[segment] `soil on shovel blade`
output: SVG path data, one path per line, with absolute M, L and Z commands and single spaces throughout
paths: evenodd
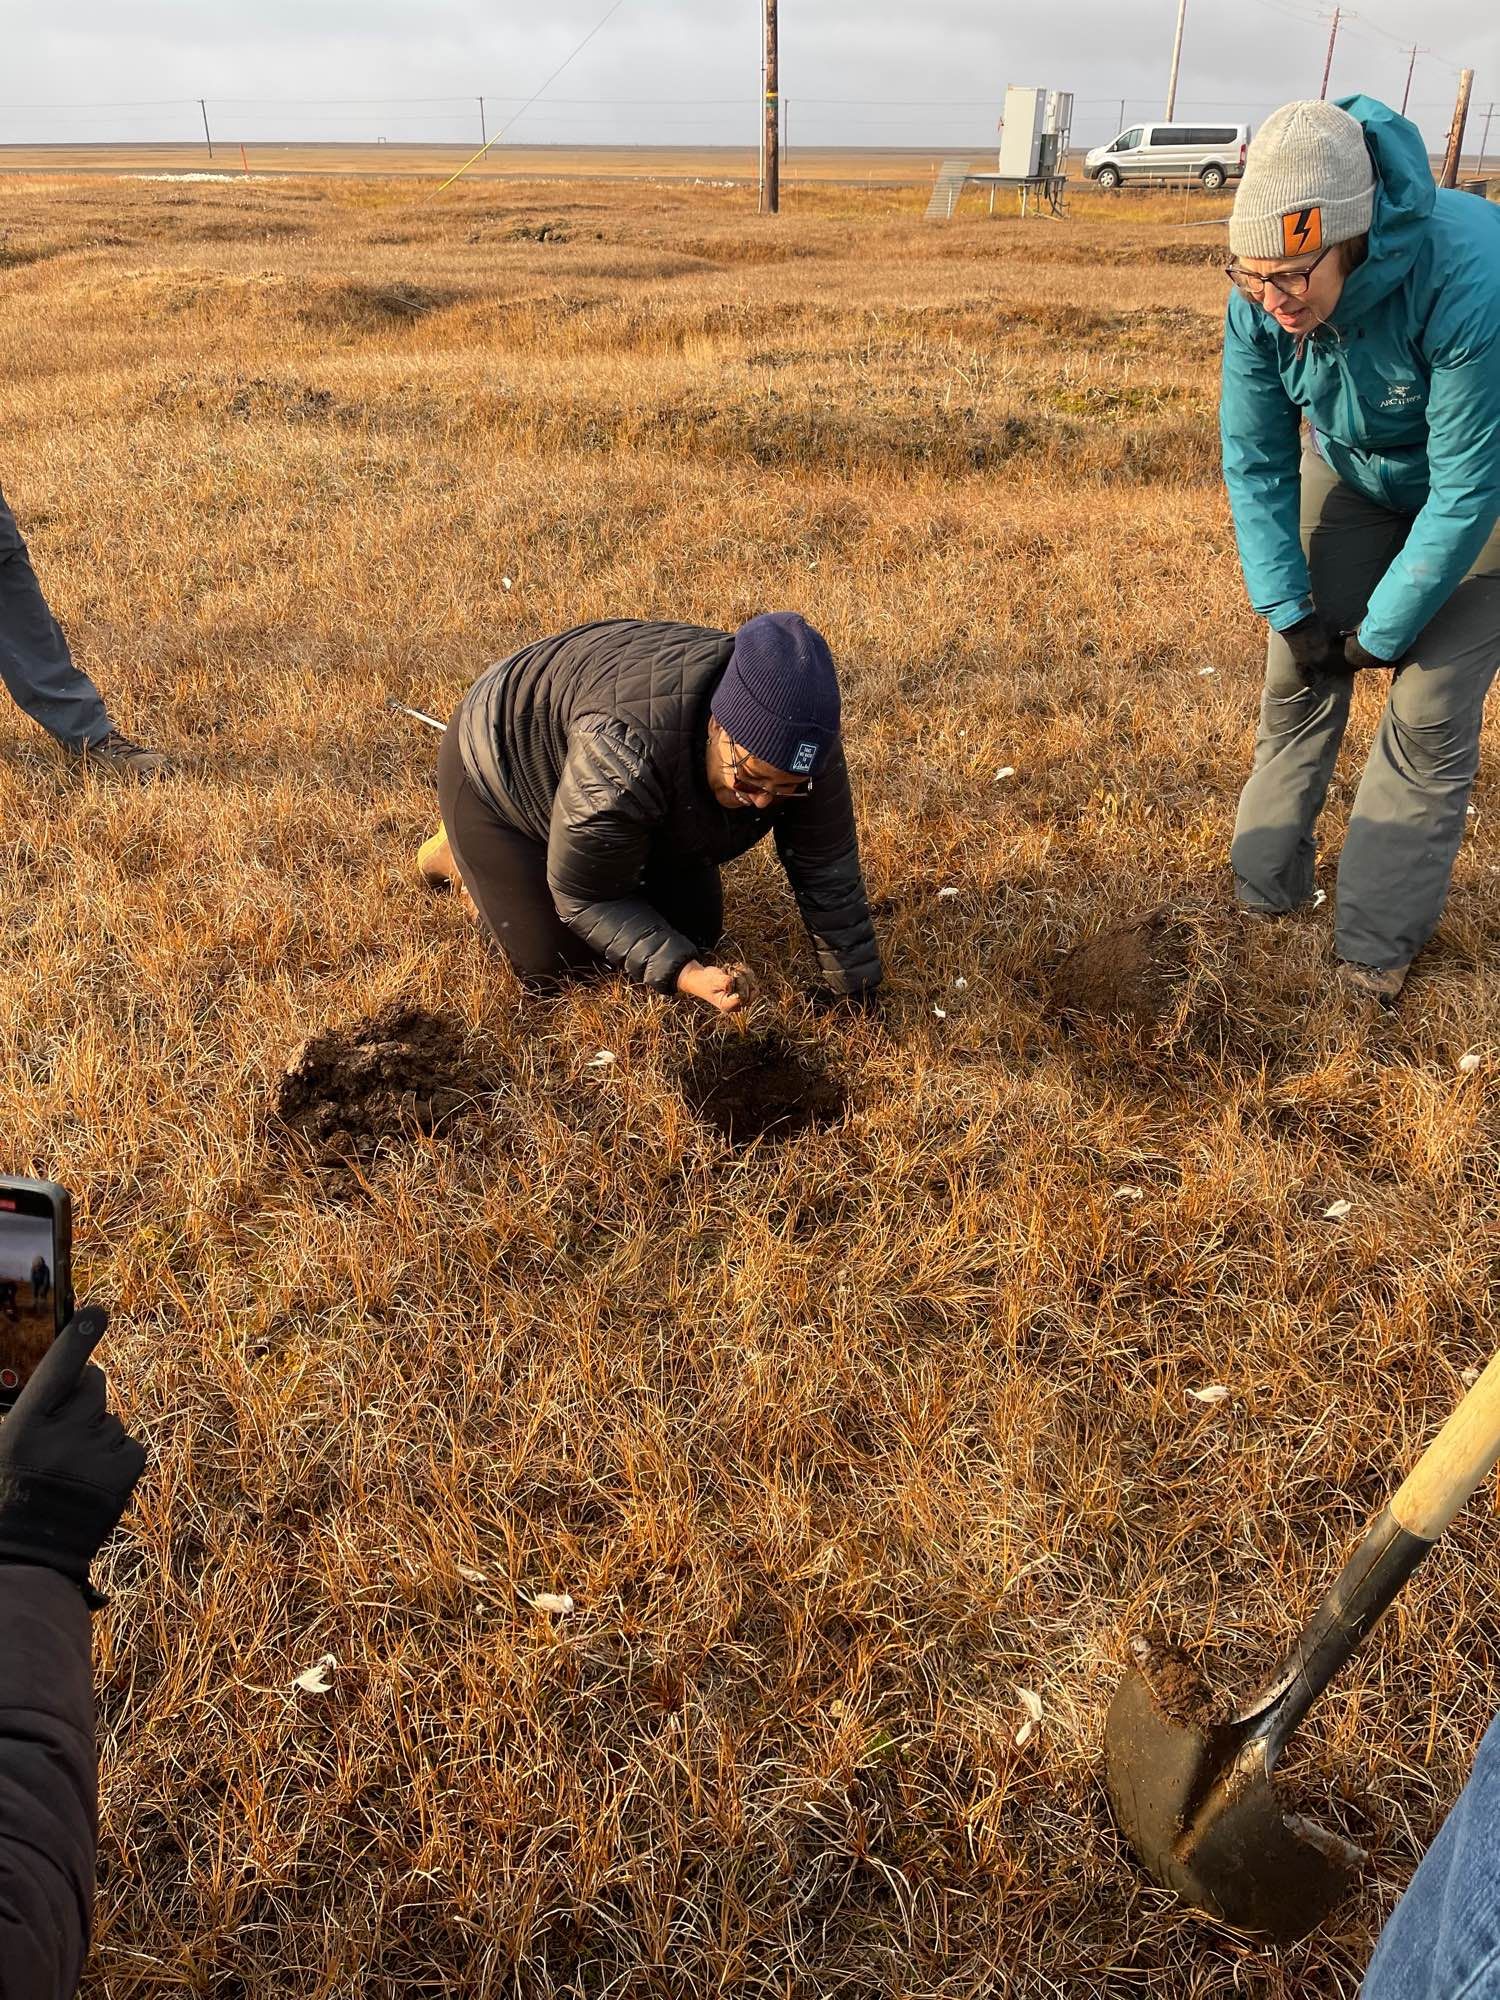
M 684 1096 L 696 1114 L 734 1144 L 744 1144 L 763 1137 L 782 1142 L 812 1128 L 837 1122 L 848 1103 L 845 1087 L 805 1051 L 795 1047 L 779 1034 L 745 1036 L 729 1033 L 704 1045 L 680 1078 Z
M 1073 948 L 1058 964 L 1051 983 L 1049 1007 L 1055 1014 L 1120 1020 L 1147 1031 L 1160 1028 L 1174 1016 L 1191 967 L 1192 927 L 1164 908 L 1110 925 Z
M 362 1021 L 311 1037 L 294 1056 L 277 1090 L 276 1111 L 283 1125 L 307 1145 L 316 1164 L 332 1168 L 370 1161 L 385 1142 L 419 1133 L 433 1133 L 470 1109 L 494 1087 L 466 1052 L 463 1031 L 456 1021 L 397 1001 Z

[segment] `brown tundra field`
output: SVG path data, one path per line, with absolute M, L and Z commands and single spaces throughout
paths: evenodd
M 1062 2000 L 1352 1999 L 1374 1936 L 1460 1784 L 1500 1692 L 1494 1505 L 1477 1500 L 1292 1746 L 1288 1789 L 1371 1853 L 1360 1890 L 1311 1941 L 1277 1956 L 1170 1904 L 1123 1851 L 1101 1786 L 1100 1729 L 1133 1626 L 1156 1619 L 1244 1698 L 1491 1347 L 1500 1159 L 1500 849 L 1483 779 L 1443 930 L 1396 1013 L 1360 1018 L 1330 988 L 1331 908 L 1244 930 L 1228 914 L 1227 837 L 1253 734 L 1261 637 L 1243 601 L 1216 456 L 1221 233 L 1182 227 L 1182 202 L 1076 200 L 1069 220 L 922 222 L 920 191 L 800 190 L 777 221 L 737 187 L 287 182 L 11 178 L 0 236 L 0 472 L 59 614 L 127 727 L 181 756 L 181 774 L 153 791 L 82 777 L 10 708 L 0 709 L 0 1116 L 7 1169 L 56 1176 L 77 1191 L 79 1289 L 115 1310 L 104 1357 L 152 1465 L 101 1576 L 114 1601 L 95 1623 L 103 1761 L 101 1889 L 89 2000 L 604 2000 L 604 1996 Z M 538 633 L 614 613 L 735 623 L 768 606 L 802 609 L 834 644 L 890 993 L 881 1019 L 814 1015 L 796 911 L 764 854 L 729 875 L 732 944 L 766 976 L 748 1032 L 614 983 L 528 1001 L 456 904 L 424 893 L 412 861 L 435 816 L 435 739 L 387 700 L 446 715 L 479 667 Z M 334 1070 L 309 1143 L 277 1116 L 293 1052 L 393 1006 L 433 1014 L 430 1092 L 341 1104 Z M 1180 963 L 1156 1026 L 1059 1016 L 1048 997 L 1061 954 L 1106 923 L 1164 907 Z M 837 1113 L 792 1138 L 728 1139 L 703 1109 L 715 1075 L 768 1033 L 824 1076 Z M 1380 688 L 1364 684 L 1326 831 L 1335 851 Z

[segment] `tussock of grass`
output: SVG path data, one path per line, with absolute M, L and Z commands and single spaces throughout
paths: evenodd
M 1396 1016 L 1356 1020 L 1329 993 L 1329 909 L 1248 932 L 1226 918 L 1225 844 L 1257 704 L 1257 645 L 1212 464 L 1219 279 L 1149 205 L 1086 206 L 1068 223 L 921 225 L 916 195 L 816 194 L 771 226 L 734 190 L 511 190 L 308 184 L 200 188 L 33 180 L 12 189 L 0 314 L 2 471 L 58 610 L 128 726 L 181 753 L 186 774 L 151 795 L 83 781 L 18 721 L 0 728 L 0 893 L 7 915 L 0 1106 L 11 1164 L 76 1188 L 83 1287 L 118 1304 L 108 1365 L 153 1466 L 105 1576 L 115 1607 L 99 1621 L 104 1869 L 91 1995 L 889 1994 L 1352 1997 L 1376 1927 L 1460 1781 L 1498 1694 L 1492 1521 L 1475 1505 L 1305 1733 L 1292 1773 L 1320 1812 L 1376 1851 L 1368 1884 L 1323 1935 L 1277 1962 L 1166 1906 L 1121 1853 L 1098 1782 L 1099 1729 L 1129 1627 L 1152 1619 L 1243 1695 L 1492 1344 L 1499 933 L 1485 787 L 1438 944 Z M 458 909 L 420 890 L 412 856 L 435 816 L 431 745 L 385 699 L 445 712 L 485 660 L 564 623 L 625 612 L 733 623 L 773 604 L 813 616 L 841 659 L 867 862 L 893 981 L 883 1021 L 814 1016 L 798 995 L 800 926 L 765 854 L 729 874 L 732 943 L 769 975 L 763 1019 L 839 1084 L 844 1113 L 788 1143 L 729 1148 L 682 1086 L 715 1025 L 611 984 L 526 1003 Z M 426 1133 L 404 1120 L 339 1170 L 283 1142 L 273 1110 L 285 1064 L 310 1035 L 397 1006 L 443 1017 L 494 1084 L 481 1116 Z M 1103 926 L 1163 906 L 1185 926 L 1181 1011 L 1157 1037 L 1047 1014 L 1058 959 Z M 1367 744 L 1379 691 L 1360 684 L 1350 751 Z M 324 1652 L 338 1660 L 326 1695 L 291 1685 Z M 1341 775 L 1328 814 L 1335 849 L 1352 789 Z M 1023 1748 L 1021 1687 L 1045 1707 Z

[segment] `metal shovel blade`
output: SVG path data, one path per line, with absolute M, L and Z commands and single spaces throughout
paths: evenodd
M 1285 1944 L 1297 1940 L 1314 1928 L 1349 1888 L 1359 1851 L 1308 1821 L 1285 1814 L 1272 1785 L 1265 1731 L 1257 1724 L 1213 1721 L 1207 1689 L 1186 1656 L 1158 1638 L 1140 1637 L 1131 1646 L 1137 1664 L 1127 1673 L 1112 1702 L 1105 1727 L 1106 1784 L 1117 1818 L 1138 1860 L 1158 1883 L 1227 1925 Z

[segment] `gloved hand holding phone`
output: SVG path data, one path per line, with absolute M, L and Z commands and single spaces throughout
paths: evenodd
M 50 1567 L 77 1585 L 91 1603 L 96 1603 L 89 1580 L 90 1565 L 119 1522 L 145 1464 L 145 1451 L 107 1408 L 105 1377 L 89 1358 L 107 1328 L 107 1313 L 94 1306 L 72 1316 L 44 1355 L 0 1427 L 0 1561 Z

